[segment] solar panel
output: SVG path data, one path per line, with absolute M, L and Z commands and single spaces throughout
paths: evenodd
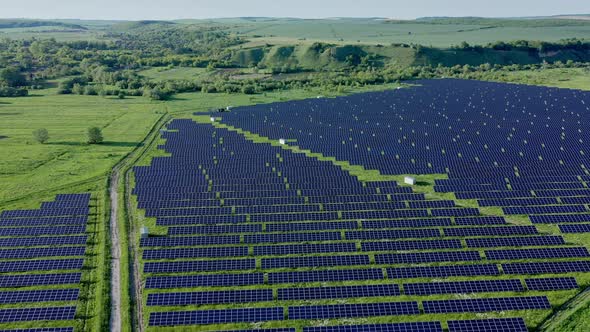
M 394 296 L 400 295 L 399 286 L 394 284 L 381 284 L 379 285 L 369 285 L 347 286 L 323 287 L 295 288 L 278 289 L 278 300 L 288 301 L 291 300 L 310 300 L 325 299 L 344 298 L 367 297 Z
M 25 287 L 32 286 L 53 285 L 80 284 L 81 277 L 81 273 L 66 273 L 64 274 L 40 274 L 18 275 L 4 275 L 0 276 L 0 288 L 6 288 Z
M 60 256 L 65 257 L 84 256 L 85 251 L 85 247 L 57 247 L 55 248 L 37 248 L 15 249 L 0 249 L 0 259 L 11 259 L 45 257 L 49 257 Z
M 29 308 L 0 309 L 0 322 L 3 323 L 26 321 L 43 321 L 66 320 L 70 320 L 74 319 L 76 308 L 75 306 L 66 306 L 64 307 L 51 307 Z
M 163 262 L 149 262 L 144 264 L 144 273 L 163 273 L 186 272 L 209 271 L 240 270 L 248 270 L 255 269 L 256 261 L 253 259 L 236 259 L 234 260 L 222 260 L 200 261 L 185 261 Z
M 350 231 L 345 233 L 346 239 L 353 240 L 362 240 L 385 239 L 412 238 L 425 238 L 440 237 L 440 231 L 437 229 L 418 229 L 414 230 L 389 230 L 367 231 Z
M 370 242 L 362 242 L 361 245 L 362 251 L 373 251 L 412 250 L 435 249 L 445 249 L 462 248 L 461 240 L 452 239 L 450 240 L 425 240 L 403 241 Z
M 43 327 L 41 328 L 24 328 L 20 329 L 0 330 L 0 332 L 73 332 L 75 328 L 71 327 L 61 327 L 53 328 L 47 327 Z
M 585 222 L 590 222 L 590 214 L 563 214 L 561 215 L 535 215 L 529 216 L 530 221 L 535 224 L 539 223 L 544 224 L 568 223 Z
M 323 253 L 353 252 L 357 251 L 355 243 L 330 243 L 328 244 L 306 244 L 278 245 L 254 246 L 254 256 L 280 255 L 304 254 Z
M 455 223 L 462 226 L 477 225 L 497 225 L 506 224 L 504 217 L 496 216 L 485 216 L 481 217 L 461 217 L 455 218 Z
M 333 241 L 341 239 L 340 233 L 336 232 L 316 232 L 314 233 L 297 233 L 275 234 L 264 234 L 248 235 L 244 235 L 244 243 L 280 243 L 297 242 L 320 241 Z
M 513 310 L 546 309 L 552 308 L 546 296 L 529 296 L 527 297 L 488 298 L 476 299 L 442 300 L 423 301 L 424 313 L 442 313 L 465 312 L 485 312 Z
M 9 238 L 0 238 L 0 247 L 16 247 L 45 246 L 52 245 L 50 246 L 67 245 L 85 245 L 87 241 L 87 235 L 83 235 L 81 236 L 73 236 L 51 237 L 42 236 L 42 237 Z
M 235 303 L 242 303 L 268 301 L 273 301 L 273 294 L 272 289 L 256 289 L 254 290 L 241 290 L 219 291 L 197 292 L 186 292 L 164 293 L 148 294 L 147 301 L 147 306 L 170 306 L 193 305 L 212 304 Z
M 528 330 L 527 326 L 522 318 L 495 318 L 491 319 L 463 320 L 448 320 L 448 328 L 449 332 L 479 332 L 483 331 L 490 332 L 527 332 Z
M 404 284 L 404 293 L 407 295 L 422 295 L 445 294 L 463 294 L 489 292 L 505 292 L 509 291 L 514 292 L 525 291 L 520 281 L 521 280 L 479 280 L 475 281 L 463 281 L 443 282 L 421 283 L 408 283 Z
M 352 304 L 330 305 L 302 306 L 290 306 L 288 309 L 288 315 L 289 319 L 325 319 L 344 318 L 363 317 L 386 316 L 419 314 L 418 302 L 387 302 L 385 303 L 374 303 Z
M 549 291 L 552 290 L 561 290 L 574 289 L 579 288 L 575 278 L 571 277 L 563 277 L 561 278 L 545 278 L 525 279 L 525 282 L 529 290 Z
M 213 274 L 201 275 L 179 276 L 169 276 L 159 277 L 161 276 L 148 277 L 145 284 L 145 289 L 161 289 L 182 288 L 205 287 L 236 286 L 255 285 L 264 284 L 264 275 L 261 273 L 250 273 L 248 274 Z
M 225 257 L 233 257 L 248 256 L 248 247 L 243 246 L 241 247 L 217 247 L 195 248 L 164 249 L 157 250 L 149 249 L 143 250 L 143 260 L 170 259 L 190 258 Z
M 215 324 L 249 322 L 258 322 L 283 320 L 283 308 L 277 307 L 272 308 L 254 308 L 232 309 L 210 310 L 186 311 L 160 312 L 151 312 L 149 319 L 148 326 L 171 326 L 192 325 Z
M 140 241 L 140 247 L 161 247 L 184 246 L 210 245 L 217 244 L 240 244 L 240 235 L 231 236 L 210 236 L 188 237 L 158 237 L 142 238 Z
M 79 289 L 49 289 L 47 290 L 39 290 L 17 291 L 6 291 L 0 292 L 0 304 L 29 303 L 53 302 L 58 301 L 74 301 L 78 299 L 79 293 Z
M 547 262 L 525 263 L 506 263 L 501 265 L 502 269 L 505 274 L 516 274 L 520 275 L 529 274 L 540 274 L 557 273 L 580 272 L 590 272 L 590 261 L 568 261 L 566 262 Z
M 323 282 L 332 281 L 341 281 L 364 280 L 379 280 L 384 278 L 383 273 L 381 269 L 358 269 L 354 270 L 337 270 L 315 271 L 287 272 L 276 272 L 268 273 L 268 284 L 293 283 Z
M 530 237 L 517 237 L 495 238 L 480 238 L 466 239 L 467 246 L 473 248 L 507 247 L 536 246 L 545 246 L 566 244 L 564 240 L 561 236 L 532 236 Z
M 0 272 L 16 272 L 50 270 L 78 270 L 82 268 L 83 264 L 83 259 L 65 259 L 61 260 L 38 260 L 16 261 L 8 261 L 0 262 Z
M 455 236 L 459 237 L 472 236 L 501 236 L 518 235 L 539 234 L 535 226 L 495 226 L 493 227 L 475 227 L 453 228 L 444 228 L 443 231 L 445 236 Z
M 562 233 L 590 233 L 590 224 L 571 224 L 567 225 L 559 225 L 559 228 Z
M 486 250 L 485 255 L 488 260 L 504 260 L 527 259 L 536 259 L 559 258 L 584 257 L 590 256 L 587 249 L 583 247 L 573 247 L 571 248 L 549 248 L 527 249 L 497 250 Z
M 500 272 L 497 266 L 493 264 L 485 264 L 481 265 L 465 265 L 443 266 L 406 267 L 398 268 L 387 268 L 387 274 L 389 278 L 434 278 L 460 276 L 476 276 L 499 275 Z
M 370 264 L 369 257 L 366 255 L 344 255 L 338 256 L 333 255 L 331 256 L 320 256 L 300 257 L 278 258 L 262 258 L 262 269 L 285 268 L 314 267 L 348 266 L 355 265 L 366 265 Z
M 456 262 L 481 260 L 479 252 L 475 251 L 451 251 L 447 252 L 437 252 L 415 253 L 391 254 L 381 254 L 375 255 L 375 260 L 376 264 L 401 264 L 433 262 L 447 262 L 452 261 Z
M 304 327 L 302 332 L 442 332 L 443 330 L 440 322 L 409 322 L 405 323 L 374 324 L 358 325 L 330 326 L 308 327 Z

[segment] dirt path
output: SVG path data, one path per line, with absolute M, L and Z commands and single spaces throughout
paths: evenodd
M 118 226 L 117 220 L 118 214 L 118 196 L 119 170 L 116 166 L 111 174 L 109 191 L 110 193 L 110 205 L 111 209 L 110 214 L 110 221 L 111 259 L 111 282 L 110 280 L 111 299 L 110 332 L 121 332 L 121 289 L 120 270 L 121 272 L 120 259 L 121 250 L 120 248 Z

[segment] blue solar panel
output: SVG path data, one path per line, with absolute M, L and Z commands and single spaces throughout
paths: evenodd
M 344 318 L 363 317 L 384 316 L 420 314 L 417 302 L 387 302 L 385 303 L 346 304 L 336 305 L 297 306 L 290 306 L 288 310 L 289 319 L 325 319 Z
M 512 310 L 545 309 L 550 309 L 551 306 L 546 296 L 530 296 L 528 297 L 518 297 L 496 298 L 447 300 L 422 301 L 425 313 L 480 312 L 494 312 Z
M 73 332 L 75 328 L 71 327 L 60 327 L 54 328 L 46 327 L 42 327 L 40 328 L 24 328 L 20 329 L 0 330 L 0 332 Z
M 0 288 L 4 288 L 27 287 L 31 286 L 54 285 L 59 285 L 76 284 L 80 283 L 81 277 L 81 273 L 66 273 L 62 274 L 50 274 L 6 275 L 0 276 Z
M 26 258 L 49 257 L 55 257 L 60 256 L 65 257 L 84 256 L 85 251 L 85 247 L 58 247 L 54 248 L 38 248 L 16 249 L 0 249 L 0 259 L 19 259 Z
M 369 285 L 347 286 L 323 287 L 297 288 L 278 289 L 278 300 L 282 300 L 286 301 L 291 300 L 310 300 L 325 299 L 344 298 L 367 297 L 394 296 L 400 295 L 399 286 L 394 284 L 382 284 L 378 285 Z
M 537 224 L 537 223 L 544 224 L 568 223 L 585 222 L 590 222 L 590 214 L 566 214 L 564 215 L 535 215 L 529 216 L 531 222 Z
M 0 309 L 0 323 L 4 323 L 24 321 L 43 321 L 66 320 L 73 320 L 77 308 L 74 306 L 66 306 L 64 307 L 52 307 L 28 308 Z
M 405 323 L 374 324 L 358 325 L 328 326 L 312 327 L 304 327 L 303 332 L 442 332 L 443 330 L 440 322 L 409 322 Z
M 517 237 L 495 238 L 480 238 L 466 239 L 467 246 L 473 248 L 507 247 L 536 246 L 545 246 L 566 244 L 564 240 L 561 236 L 532 236 L 530 237 Z
M 248 247 L 243 246 L 241 247 L 218 247 L 196 248 L 163 249 L 157 250 L 152 250 L 148 249 L 143 251 L 143 260 L 170 259 L 191 258 L 224 257 L 231 257 L 248 256 Z
M 525 282 L 529 290 L 549 291 L 552 290 L 563 290 L 574 289 L 579 288 L 575 278 L 571 277 L 562 277 L 560 278 L 545 278 L 525 279 Z
M 0 272 L 16 272 L 50 270 L 78 270 L 82 268 L 83 264 L 83 259 L 65 259 L 61 260 L 38 260 L 16 261 L 8 261 L 0 262 Z
M 404 284 L 404 293 L 407 295 L 421 295 L 444 294 L 462 294 L 488 292 L 500 292 L 509 291 L 513 292 L 524 291 L 523 287 L 520 280 L 479 280 L 475 281 L 462 281 L 444 282 L 422 283 L 408 283 Z
M 503 236 L 518 235 L 539 234 L 535 226 L 495 226 L 493 227 L 480 227 L 450 228 L 445 228 L 443 229 L 445 236 L 457 236 L 461 237 L 470 236 Z
M 437 252 L 415 253 L 391 254 L 381 254 L 375 255 L 375 260 L 376 264 L 404 264 L 432 262 L 448 262 L 452 261 L 456 262 L 481 260 L 479 252 L 475 251 L 451 251 L 447 252 Z
M 281 255 L 304 254 L 322 253 L 353 252 L 357 251 L 355 243 L 331 243 L 329 244 L 303 244 L 281 245 L 255 246 L 254 249 L 254 255 L 258 256 L 273 255 Z
M 364 280 L 377 280 L 385 278 L 381 269 L 358 269 L 356 270 L 337 270 L 315 271 L 289 272 L 280 272 L 268 273 L 268 284 L 291 283 L 325 282 L 332 281 L 341 281 Z
M 502 269 L 505 274 L 516 274 L 520 275 L 525 274 L 540 274 L 557 273 L 580 272 L 590 272 L 590 261 L 568 261 L 566 262 L 549 262 L 527 263 L 510 263 L 502 264 Z
M 345 233 L 346 239 L 353 240 L 362 240 L 385 239 L 412 238 L 427 238 L 440 237 L 440 231 L 437 229 L 418 229 L 414 230 L 386 230 L 364 231 L 350 231 Z
M 483 265 L 464 265 L 442 266 L 407 267 L 399 268 L 387 268 L 387 274 L 389 278 L 440 278 L 458 276 L 476 276 L 499 275 L 500 272 L 497 266 L 492 264 L 487 264 Z
M 396 228 L 408 228 L 425 227 L 446 226 L 450 226 L 451 222 L 450 218 L 433 218 L 429 219 L 420 219 L 398 220 L 390 220 L 368 221 L 363 221 L 362 225 L 364 229 L 373 229 Z
M 214 324 L 249 322 L 258 322 L 283 320 L 283 308 L 274 307 L 276 308 L 255 308 L 233 309 L 211 310 L 189 311 L 157 312 L 150 313 L 148 326 L 172 326 L 191 325 Z
M 313 233 L 297 233 L 275 234 L 267 234 L 245 235 L 244 240 L 245 243 L 281 243 L 296 242 L 319 241 L 333 241 L 342 239 L 340 233 L 334 232 L 317 232 Z
M 497 225 L 506 224 L 504 217 L 496 216 L 483 216 L 481 217 L 461 217 L 455 218 L 455 224 L 465 226 L 474 225 Z
M 278 258 L 262 258 L 262 269 L 285 268 L 314 267 L 350 266 L 355 265 L 367 265 L 370 263 L 368 255 L 359 255 L 337 256 L 331 255 L 333 256 L 320 256 L 300 257 Z
M 488 260 L 504 260 L 527 259 L 537 259 L 560 258 L 583 257 L 589 257 L 590 255 L 585 247 L 576 247 L 574 248 L 549 248 L 527 249 L 497 250 L 486 250 L 485 255 Z
M 145 288 L 150 289 L 163 289 L 182 288 L 205 287 L 236 286 L 255 285 L 264 284 L 264 275 L 261 273 L 250 273 L 248 274 L 216 274 L 200 275 L 180 276 L 148 277 L 145 284 Z
M 567 225 L 559 225 L 559 228 L 562 233 L 590 233 L 590 224 L 571 224 Z
M 273 301 L 273 294 L 272 289 L 257 289 L 255 290 L 240 290 L 220 291 L 198 292 L 186 292 L 164 293 L 148 294 L 147 303 L 148 306 L 171 306 L 194 305 L 210 304 L 237 303 L 242 303 L 268 301 Z
M 60 301 L 74 301 L 78 299 L 80 289 L 49 289 L 47 290 L 38 290 L 16 291 L 4 291 L 0 292 L 0 304 L 29 303 L 51 302 Z
M 362 251 L 380 251 L 403 250 L 412 250 L 435 249 L 445 249 L 462 248 L 461 240 L 452 239 L 450 240 L 425 240 L 403 241 L 370 242 L 362 242 L 361 245 Z
M 149 262 L 144 264 L 144 273 L 163 273 L 186 272 L 209 271 L 240 270 L 250 270 L 255 268 L 256 263 L 254 259 L 236 259 L 234 260 L 223 260 L 201 261 L 186 261 L 164 262 Z
M 490 332 L 527 332 L 528 330 L 527 326 L 522 318 L 495 318 L 491 319 L 465 320 L 448 320 L 448 328 L 449 332 L 483 332 L 481 331 Z

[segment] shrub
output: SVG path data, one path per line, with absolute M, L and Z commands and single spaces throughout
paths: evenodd
M 99 144 L 103 142 L 103 137 L 101 129 L 97 127 L 92 127 L 90 128 L 89 128 L 87 133 L 88 139 L 88 143 L 91 144 Z
M 42 128 L 35 130 L 33 133 L 33 139 L 39 143 L 43 144 L 46 143 L 49 138 L 48 130 L 44 128 Z

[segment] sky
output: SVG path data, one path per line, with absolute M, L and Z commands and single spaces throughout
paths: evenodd
M 495 17 L 540 16 L 563 14 L 590 14 L 590 1 L 586 0 L 286 0 L 105 0 L 0 0 L 0 18 L 38 18 L 43 19 L 62 18 L 136 20 L 157 19 L 209 18 L 254 16 L 315 18 L 338 17 L 381 17 L 407 19 L 429 16 L 476 16 Z

